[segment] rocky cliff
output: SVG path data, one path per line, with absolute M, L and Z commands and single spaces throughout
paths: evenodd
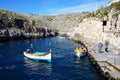
M 95 16 L 93 17 L 86 18 L 82 20 L 83 21 L 79 23 L 79 27 L 74 29 L 73 34 L 74 32 L 74 38 L 77 34 L 78 37 L 78 34 L 80 38 L 85 38 L 91 41 L 100 42 L 100 41 L 104 43 L 105 41 L 109 41 L 110 45 L 112 45 L 116 47 L 117 48 L 119 48 L 120 46 L 120 5 L 119 7 L 120 3 L 120 2 L 116 2 L 118 3 L 114 3 L 107 7 L 108 11 L 107 9 L 108 14 L 104 15 L 104 17 L 103 18 L 99 18 L 98 15 L 98 13 L 97 15 L 95 11 Z
M 110 5 L 106 7 L 102 7 L 97 10 L 98 11 L 92 12 L 73 13 L 72 13 L 56 15 L 48 15 L 30 14 L 26 15 L 20 14 L 16 14 L 16 13 L 4 10 L 0 10 L 0 38 L 1 36 L 0 41 L 1 40 L 7 37 L 14 38 L 16 35 L 16 37 L 20 36 L 25 37 L 23 36 L 30 37 L 36 37 L 53 36 L 57 34 L 57 33 L 66 35 L 70 37 L 85 38 L 89 39 L 90 40 L 99 42 L 100 41 L 104 42 L 105 40 L 109 41 L 111 45 L 117 46 L 120 45 L 120 2 L 119 2 L 116 0 L 113 0 L 109 3 Z M 115 3 L 116 1 L 118 2 L 116 3 Z
M 50 28 L 48 23 L 44 21 L 43 22 L 43 18 L 41 19 L 35 19 L 28 16 L 22 14 L 18 14 L 14 12 L 12 12 L 5 10 L 0 9 L 0 41 L 11 40 L 17 39 L 32 38 L 42 37 L 53 36 L 57 35 L 57 33 L 55 29 Z M 46 21 L 48 21 L 47 19 Z
M 14 12 L 6 11 L 8 10 L 0 10 L 0 37 L 1 37 L 0 41 L 2 41 L 6 39 L 7 38 L 8 38 L 12 39 L 17 38 L 22 36 L 22 38 L 25 37 L 39 37 L 50 36 L 54 36 L 58 34 L 66 36 L 67 35 L 72 35 L 71 33 L 74 28 L 78 27 L 78 23 L 82 21 L 84 17 L 85 18 L 89 13 L 90 12 L 76 13 L 72 13 L 56 15 L 43 15 L 35 14 L 31 14 L 25 15 L 27 14 L 18 14 Z

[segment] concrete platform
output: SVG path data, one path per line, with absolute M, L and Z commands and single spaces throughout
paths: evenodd
M 104 72 L 108 71 L 113 77 L 117 79 L 118 78 L 120 78 L 120 56 L 115 55 L 110 53 L 106 53 L 96 54 L 98 53 L 94 54 L 91 53 L 91 54 L 95 59 L 95 61 L 96 59 L 98 63 L 101 67 Z
M 120 54 L 117 53 L 120 53 L 120 51 L 115 49 L 111 47 L 109 47 L 109 52 L 105 52 L 103 49 L 103 53 L 98 53 L 97 44 L 93 43 L 89 43 L 85 44 L 87 45 L 89 52 L 95 59 L 101 67 L 104 72 L 108 71 L 114 78 L 118 79 L 119 78 L 120 80 Z M 104 47 L 103 48 L 104 50 Z

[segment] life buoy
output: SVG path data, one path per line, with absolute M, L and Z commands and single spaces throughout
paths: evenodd
M 111 78 L 111 74 L 110 76 L 109 72 L 105 72 L 104 75 L 104 77 L 108 80 Z
M 98 63 L 95 65 L 95 69 L 99 70 L 100 69 L 101 69 L 99 64 Z

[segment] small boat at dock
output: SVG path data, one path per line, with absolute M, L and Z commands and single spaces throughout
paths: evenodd
M 51 50 L 47 52 L 38 52 L 30 53 L 29 51 L 25 51 L 23 52 L 24 56 L 26 56 L 28 58 L 36 60 L 39 60 L 51 62 Z
M 83 44 L 83 45 L 76 47 L 75 51 L 74 49 L 75 54 L 78 58 L 82 57 L 86 55 L 88 51 L 87 47 Z
M 76 50 L 74 51 L 76 56 L 80 58 L 81 57 L 85 56 L 86 54 L 87 53 L 83 51 L 85 50 Z

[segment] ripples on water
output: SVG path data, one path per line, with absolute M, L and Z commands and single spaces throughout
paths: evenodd
M 47 64 L 44 62 L 42 62 L 31 60 L 25 57 L 24 60 L 25 64 L 24 62 L 24 67 L 25 65 L 26 69 L 25 73 L 32 76 L 32 74 L 44 75 L 45 76 L 46 75 L 50 75 L 51 73 L 51 69 L 52 71 L 51 67 L 51 63 L 47 63 Z M 29 73 L 29 71 L 30 71 L 30 72 Z M 32 70 L 32 73 L 31 72 Z
M 77 44 L 66 38 L 63 38 L 55 37 L 53 38 L 36 39 L 26 40 L 14 41 L 6 42 L 2 43 L 1 47 L 0 48 L 0 80 L 102 80 L 98 74 L 94 72 L 92 67 L 89 62 L 87 57 L 81 58 L 80 60 L 74 57 L 74 51 L 73 53 L 74 48 L 79 44 Z M 52 49 L 52 62 L 50 63 L 38 61 L 32 60 L 27 58 L 23 56 L 22 52 L 26 50 L 32 42 L 33 45 L 34 43 L 34 47 L 36 51 L 47 51 L 50 49 Z

